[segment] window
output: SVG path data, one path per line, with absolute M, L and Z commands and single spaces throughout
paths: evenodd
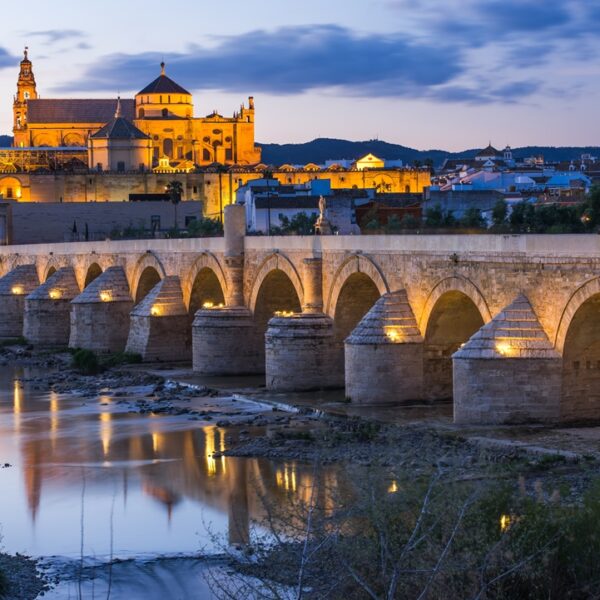
M 117 171 L 120 172 L 124 172 L 125 170 L 125 162 L 123 161 L 118 161 L 117 164 Z
M 153 231 L 161 230 L 160 229 L 160 216 L 158 215 L 153 215 L 150 217 L 151 229 Z
M 233 159 L 232 149 L 231 148 L 227 148 L 225 152 L 225 159 L 229 161 L 232 161 Z
M 163 99 L 162 94 L 159 98 L 159 103 L 161 104 L 163 103 Z
M 185 227 L 187 227 L 192 223 L 198 220 L 196 216 L 185 216 Z
M 170 105 L 171 101 L 171 97 L 169 94 L 168 98 L 168 102 Z
M 26 91 L 24 93 L 24 97 L 25 99 L 29 99 L 30 97 L 30 92 Z
M 177 151 L 177 155 L 178 159 L 183 159 L 183 148 L 182 146 L 178 146 Z
M 11 198 L 12 199 L 14 197 L 13 192 L 13 188 L 11 187 L 7 187 L 6 192 L 6 194 L 7 198 Z
M 205 149 L 203 151 L 203 160 L 206 161 L 210 161 L 211 157 L 209 150 Z
M 193 186 L 193 193 L 196 194 L 198 193 L 198 186 L 194 185 L 196 186 Z
M 145 110 L 142 108 L 140 108 L 139 111 L 139 117 L 140 119 L 144 118 L 145 114 Z
M 168 109 L 164 108 L 163 108 L 161 112 L 163 117 L 167 117 L 168 115 Z
M 405 193 L 408 193 L 406 194 L 410 193 L 410 185 L 406 185 L 405 188 Z

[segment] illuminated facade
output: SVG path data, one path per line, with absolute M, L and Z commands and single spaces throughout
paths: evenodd
M 243 105 L 232 117 L 223 117 L 216 111 L 203 118 L 194 117 L 193 95 L 166 75 L 164 62 L 159 76 L 131 99 L 120 100 L 120 116 L 146 135 L 151 142 L 152 167 L 158 167 L 160 159 L 168 158 L 165 167 L 184 170 L 213 163 L 247 165 L 260 163 L 261 151 L 254 143 L 254 99 L 250 96 L 247 107 Z M 115 116 L 117 101 L 109 99 L 40 99 L 32 65 L 26 48 L 21 64 L 13 105 L 14 121 L 13 126 L 14 146 L 24 148 L 57 147 L 88 147 L 90 139 L 107 125 Z M 116 170 L 109 167 L 114 160 L 102 165 L 104 170 Z M 140 161 L 136 169 L 145 162 Z

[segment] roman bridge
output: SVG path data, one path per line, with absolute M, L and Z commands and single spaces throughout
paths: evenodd
M 455 235 L 260 237 L 246 236 L 243 207 L 227 206 L 224 238 L 116 241 L 1 247 L 0 252 L 0 338 L 26 337 L 33 345 L 82 347 L 101 352 L 129 350 L 149 361 L 193 360 L 194 371 L 209 375 L 266 373 L 267 388 L 278 390 L 302 390 L 345 386 L 347 396 L 356 403 L 434 401 L 454 397 L 455 420 L 467 423 L 549 422 L 600 418 L 600 235 Z

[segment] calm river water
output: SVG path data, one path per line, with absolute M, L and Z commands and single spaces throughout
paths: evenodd
M 261 493 L 273 500 L 292 494 L 303 494 L 310 479 L 311 468 L 290 462 L 278 464 L 264 459 L 212 458 L 213 451 L 226 449 L 224 431 L 209 422 L 193 421 L 185 416 L 154 416 L 129 413 L 127 406 L 108 396 L 85 400 L 75 395 L 38 391 L 28 381 L 37 372 L 22 368 L 0 367 L 0 464 L 9 463 L 12 467 L 0 468 L 0 546 L 4 551 L 25 553 L 34 556 L 59 556 L 69 560 L 143 557 L 220 552 L 220 545 L 247 541 L 251 522 L 262 514 Z M 165 583 L 173 574 L 126 574 L 121 591 L 115 583 L 111 598 L 154 598 L 148 590 Z M 159 598 L 210 598 L 196 584 L 193 596 L 184 591 Z M 147 588 L 136 595 L 125 583 L 130 578 L 145 579 Z M 70 591 L 50 597 L 89 597 Z M 244 411 L 261 410 L 256 405 L 241 403 Z M 215 545 L 212 534 L 222 541 Z

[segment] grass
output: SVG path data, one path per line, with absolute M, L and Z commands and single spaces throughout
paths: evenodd
M 0 341 L 0 347 L 5 348 L 5 347 L 14 346 L 26 346 L 28 345 L 28 341 L 23 337 L 18 337 L 14 338 L 10 338 L 5 340 Z
M 112 353 L 100 356 L 93 351 L 86 349 L 74 349 L 72 352 L 72 367 L 78 372 L 85 375 L 93 375 L 98 374 L 110 368 L 125 364 L 136 364 L 142 362 L 142 356 L 138 354 L 124 352 Z

